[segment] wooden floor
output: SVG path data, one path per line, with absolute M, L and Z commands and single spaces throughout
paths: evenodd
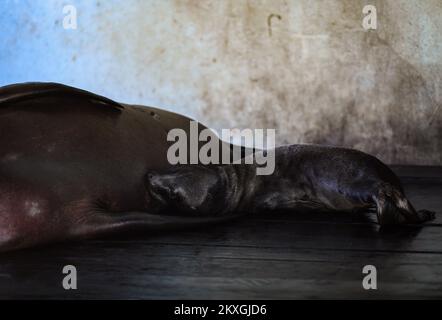
M 402 179 L 409 197 L 417 208 L 437 211 L 437 220 L 422 227 L 409 226 L 393 230 L 382 230 L 375 224 L 373 215 L 323 214 L 289 214 L 252 217 L 224 225 L 197 230 L 100 240 L 66 244 L 0 255 L 0 298 L 53 298 L 72 299 L 79 298 L 94 299 L 98 298 L 189 299 L 241 299 L 350 298 L 442 298 L 442 168 L 394 167 Z M 378 279 L 378 290 L 365 291 L 362 287 L 362 267 L 369 264 L 377 267 Z M 67 291 L 62 288 L 62 268 L 66 265 L 75 265 L 78 273 L 78 289 Z

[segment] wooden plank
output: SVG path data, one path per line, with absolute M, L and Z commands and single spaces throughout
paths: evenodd
M 238 221 L 233 225 L 220 226 L 214 227 L 209 230 L 198 230 L 163 233 L 141 236 L 120 238 L 116 244 L 125 245 L 134 245 L 138 243 L 175 244 L 182 244 L 193 245 L 206 244 L 214 246 L 223 245 L 235 247 L 275 248 L 273 249 L 292 248 L 298 249 L 311 248 L 326 250 L 377 251 L 382 252 L 417 252 L 442 253 L 442 229 L 438 227 L 403 227 L 387 231 L 379 231 L 378 225 L 356 225 L 317 223 L 301 223 L 289 221 L 270 221 L 249 220 L 245 221 Z M 89 241 L 90 245 L 94 245 L 94 241 Z
M 190 299 L 225 298 L 306 298 L 310 297 L 325 298 L 385 298 L 398 297 L 407 298 L 442 297 L 442 254 L 403 254 L 347 252 L 332 252 L 312 250 L 284 250 L 279 252 L 274 250 L 254 248 L 240 248 L 201 246 L 145 245 L 122 247 L 116 251 L 114 245 L 102 243 L 92 249 L 88 246 L 80 247 L 73 247 L 62 257 L 54 255 L 23 257 L 16 261 L 11 261 L 1 266 L 0 281 L 2 290 L 0 298 L 16 297 L 29 298 L 36 295 L 45 298 L 182 298 Z M 63 264 L 75 264 L 79 273 L 79 288 L 76 292 L 63 290 L 61 286 L 62 275 L 61 271 Z M 379 288 L 376 292 L 369 292 L 362 289 L 362 267 L 366 264 L 373 264 L 378 268 Z
M 442 166 L 424 166 L 402 165 L 391 165 L 390 168 L 401 178 L 405 177 L 426 178 L 437 178 L 442 179 Z

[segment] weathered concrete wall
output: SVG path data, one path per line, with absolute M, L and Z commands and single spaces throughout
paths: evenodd
M 30 80 L 59 81 L 97 92 L 121 101 L 158 106 L 190 115 L 214 128 L 248 127 L 277 129 L 277 143 L 319 143 L 350 146 L 372 153 L 389 163 L 442 165 L 442 2 L 438 0 L 344 0 L 336 1 L 293 0 L 251 1 L 239 0 L 115 1 L 61 0 L 17 1 L 5 0 L 0 5 L 0 84 Z M 375 4 L 378 14 L 378 30 L 366 32 L 361 28 L 364 4 Z M 78 15 L 78 30 L 64 30 L 62 7 L 66 4 L 76 5 Z

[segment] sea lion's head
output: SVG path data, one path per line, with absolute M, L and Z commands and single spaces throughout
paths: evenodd
M 170 210 L 173 212 L 177 212 L 191 213 L 201 215 L 213 215 L 223 210 L 225 206 L 225 182 L 220 173 L 219 168 L 213 167 L 194 165 L 181 165 L 162 171 L 152 171 L 147 174 L 145 178 L 145 184 L 152 205 L 161 210 Z

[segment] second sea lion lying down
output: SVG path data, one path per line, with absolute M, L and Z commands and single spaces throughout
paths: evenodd
M 406 197 L 399 179 L 390 168 L 371 155 L 355 150 L 343 148 L 314 145 L 292 145 L 275 148 L 275 172 L 270 175 L 256 175 L 256 165 L 243 164 L 211 166 L 195 165 L 184 165 L 149 173 L 146 177 L 146 188 L 149 195 L 156 203 L 156 210 L 180 212 L 187 214 L 203 216 L 224 216 L 237 212 L 255 213 L 276 210 L 302 210 L 306 209 L 335 212 L 350 212 L 365 211 L 372 208 L 376 209 L 378 221 L 380 225 L 401 224 L 417 224 L 434 219 L 434 212 L 423 210 L 416 211 Z

